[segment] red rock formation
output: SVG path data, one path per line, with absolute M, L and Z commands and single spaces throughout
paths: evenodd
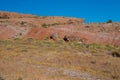
M 4 12 L 0 12 L 0 39 L 12 39 L 18 37 L 25 38 L 32 37 L 30 38 L 35 38 L 41 40 L 41 39 L 50 38 L 50 37 L 52 34 L 56 34 L 58 35 L 60 39 L 62 39 L 66 36 L 69 36 L 69 39 L 71 39 L 71 41 L 78 40 L 76 41 L 81 41 L 85 43 L 92 43 L 105 44 L 109 44 L 113 45 L 120 46 L 120 23 L 102 24 L 93 23 L 91 24 L 84 24 L 84 19 L 71 18 L 59 17 L 35 17 L 31 15 L 27 15 L 14 13 Z M 6 16 L 5 15 L 10 18 L 3 19 L 2 17 Z M 42 26 L 44 24 L 47 26 Z M 48 28 L 45 28 L 46 27 Z

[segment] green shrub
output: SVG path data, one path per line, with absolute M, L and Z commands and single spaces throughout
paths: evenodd
M 108 23 L 112 23 L 113 21 L 111 19 L 106 22 Z

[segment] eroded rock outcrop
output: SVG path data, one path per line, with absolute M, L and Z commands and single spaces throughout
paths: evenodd
M 88 44 L 90 43 L 107 44 L 118 46 L 120 46 L 120 23 L 98 23 L 84 24 L 84 19 L 71 18 L 63 17 L 49 17 L 36 16 L 24 14 L 20 14 L 7 12 L 0 12 L 0 39 L 7 39 L 22 38 L 31 38 L 40 39 L 38 40 L 44 39 L 47 37 L 56 41 L 57 40 L 61 39 L 67 41 L 81 41 Z M 42 25 L 45 24 L 44 26 Z

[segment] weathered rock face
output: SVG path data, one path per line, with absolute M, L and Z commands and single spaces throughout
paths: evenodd
M 118 46 L 120 45 L 120 36 L 118 32 L 117 34 L 111 33 L 97 33 L 86 31 L 78 31 L 80 32 L 76 31 L 72 32 L 62 28 L 62 31 L 61 29 L 53 28 L 46 28 L 48 29 L 40 28 L 34 28 L 30 30 L 26 36 L 27 37 L 33 37 L 37 39 L 44 39 L 45 36 L 51 37 L 53 40 L 57 40 L 58 36 L 59 36 L 60 39 L 62 39 L 67 42 L 68 41 L 82 41 L 84 43 L 88 43 L 86 44 L 92 43 L 107 44 Z M 51 36 L 51 32 L 52 34 L 54 31 L 54 35 Z M 34 33 L 37 31 L 38 31 L 38 34 Z M 68 36 L 66 35 L 71 34 Z M 56 34 L 58 35 L 55 35 Z
M 55 40 L 55 41 L 61 39 L 67 41 L 81 41 L 88 44 L 91 43 L 108 44 L 113 45 L 120 46 L 120 23 L 109 23 L 111 24 L 106 23 L 102 23 L 100 24 L 96 23 L 88 24 L 84 24 L 84 19 L 71 18 L 59 17 L 36 17 L 31 15 L 27 15 L 14 13 L 4 12 L 0 12 L 0 39 L 7 39 L 22 38 L 35 38 L 41 40 L 41 39 L 45 39 L 46 37 L 50 39 Z

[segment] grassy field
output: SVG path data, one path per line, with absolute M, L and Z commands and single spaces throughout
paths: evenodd
M 81 44 L 77 42 L 67 42 L 67 43 L 61 40 L 55 42 L 51 40 L 43 40 L 41 41 L 30 38 L 26 39 L 22 39 L 6 40 L 1 40 L 0 43 L 0 80 L 120 80 L 120 67 L 119 69 L 120 63 L 120 47 L 116 47 L 111 45 L 89 44 Z

